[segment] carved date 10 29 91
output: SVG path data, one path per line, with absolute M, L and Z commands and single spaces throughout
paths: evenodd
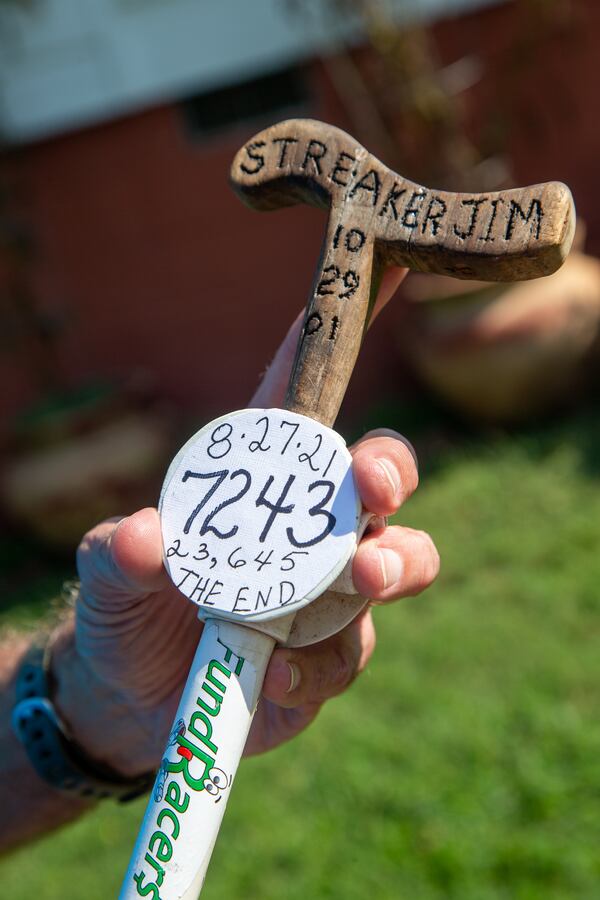
M 462 278 L 506 282 L 552 274 L 562 264 L 574 233 L 574 207 L 568 187 L 556 182 L 481 194 L 452 192 L 424 187 L 391 170 L 347 133 L 319 121 L 296 119 L 282 122 L 260 131 L 238 151 L 231 167 L 231 186 L 248 205 L 265 212 L 302 202 L 329 210 L 327 233 L 285 401 L 288 407 L 330 425 L 335 419 L 363 337 L 373 312 L 376 290 L 386 267 L 397 266 Z
M 358 227 L 347 228 L 342 224 L 338 224 L 324 258 L 326 263 L 320 273 L 314 293 L 314 300 L 318 302 L 323 298 L 323 303 L 319 303 L 319 308 L 315 306 L 305 322 L 305 334 L 312 335 L 319 331 L 328 320 L 328 340 L 332 342 L 336 340 L 344 314 L 344 306 L 337 303 L 332 310 L 325 306 L 327 299 L 342 301 L 347 301 L 355 295 L 361 284 L 360 274 L 352 265 L 352 257 L 360 253 L 366 243 L 366 233 Z

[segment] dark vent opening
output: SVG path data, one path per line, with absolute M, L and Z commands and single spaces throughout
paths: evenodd
M 241 124 L 254 123 L 259 127 L 272 124 L 279 119 L 289 116 L 305 115 L 308 111 L 310 96 L 306 68 L 298 66 L 279 70 L 251 80 L 189 97 L 181 102 L 181 106 L 186 129 L 193 139 L 211 137 Z

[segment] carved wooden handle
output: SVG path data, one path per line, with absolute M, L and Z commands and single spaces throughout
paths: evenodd
M 575 225 L 575 211 L 569 188 L 556 182 L 487 194 L 458 194 L 424 188 L 391 171 L 346 133 L 337 128 L 313 120 L 290 120 L 266 129 L 251 139 L 236 155 L 231 170 L 232 186 L 245 202 L 256 209 L 269 210 L 302 202 L 330 209 L 326 235 L 287 394 L 286 407 L 332 426 L 344 395 L 370 315 L 382 271 L 390 264 L 467 279 L 494 281 L 517 281 L 550 274 L 560 267 L 571 246 Z

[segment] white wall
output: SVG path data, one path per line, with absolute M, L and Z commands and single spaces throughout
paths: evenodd
M 306 56 L 318 45 L 326 44 L 330 37 L 320 29 L 304 29 L 286 10 L 286 0 L 30 0 L 29 6 L 20 10 L 3 2 L 0 6 L 0 133 L 12 141 L 30 140 L 98 121 L 189 92 L 207 89 L 257 74 Z M 492 4 L 499 0 L 391 0 L 397 7 L 413 16 L 429 17 Z

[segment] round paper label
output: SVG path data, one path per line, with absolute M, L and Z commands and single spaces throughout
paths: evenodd
M 338 433 L 305 416 L 278 409 L 234 411 L 202 428 L 182 449 L 169 467 L 160 500 L 165 566 L 178 589 L 209 613 L 232 619 L 267 619 L 299 609 L 324 591 L 344 567 L 354 550 L 361 506 L 352 473 L 350 454 Z

